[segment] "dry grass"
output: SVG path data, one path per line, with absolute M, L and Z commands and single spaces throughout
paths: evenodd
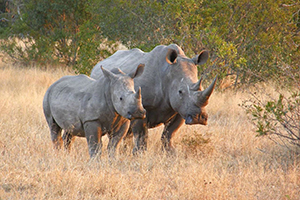
M 236 93 L 228 91 L 223 93 L 214 93 L 208 106 L 207 110 L 210 115 L 208 126 L 182 126 L 173 140 L 178 153 L 170 158 L 160 151 L 160 134 L 162 127 L 150 130 L 148 151 L 142 156 L 136 157 L 126 154 L 118 154 L 116 162 L 110 163 L 104 150 L 101 162 L 89 162 L 86 139 L 77 137 L 69 154 L 63 151 L 58 152 L 52 149 L 52 145 L 48 128 L 42 112 L 42 99 L 47 88 L 55 81 L 64 75 L 73 74 L 66 70 L 41 70 L 34 68 L 26 69 L 0 64 L 0 199 L 300 199 L 300 165 L 295 156 L 275 145 L 266 138 L 256 138 L 253 127 L 247 118 L 244 112 L 238 105 L 247 95 L 243 93 Z

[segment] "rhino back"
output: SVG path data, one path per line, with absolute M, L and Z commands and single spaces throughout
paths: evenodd
M 126 73 L 130 73 L 136 70 L 136 68 L 140 63 L 145 64 L 145 68 L 142 77 L 148 77 L 150 72 L 155 72 L 164 71 L 163 66 L 165 63 L 165 56 L 168 48 L 173 48 L 179 53 L 184 54 L 180 47 L 174 44 L 168 45 L 170 46 L 160 45 L 156 47 L 150 52 L 144 52 L 141 50 L 136 48 L 129 50 L 119 50 L 108 58 L 101 61 L 95 65 L 91 73 L 91 77 L 95 79 L 99 78 L 103 75 L 101 72 L 101 66 L 107 69 L 119 68 Z
M 145 65 L 144 71 L 142 75 L 134 79 L 135 87 L 136 91 L 140 87 L 142 88 L 142 92 L 143 104 L 145 108 L 150 107 L 156 107 L 156 105 L 160 105 L 165 99 L 162 89 L 163 81 L 168 69 L 168 65 L 165 59 L 166 52 L 167 52 L 169 47 L 176 48 L 179 46 L 175 45 L 174 46 L 168 45 L 170 46 L 159 45 L 149 52 L 144 52 L 139 49 L 124 50 L 120 50 L 111 56 L 104 60 L 99 62 L 93 69 L 91 73 L 91 77 L 97 79 L 101 78 L 103 76 L 101 72 L 101 66 L 107 69 L 120 68 L 123 72 L 128 73 L 135 71 L 137 66 L 141 63 Z
M 77 76 L 66 76 L 60 79 L 52 85 L 50 87 L 46 93 L 44 100 L 44 106 L 45 114 L 54 118 L 58 125 L 64 129 L 78 129 L 78 132 L 82 127 L 82 123 L 89 118 L 95 118 L 100 114 L 96 111 L 90 112 L 85 112 L 91 105 L 92 100 L 93 102 L 94 91 L 96 91 L 94 85 L 95 85 L 95 81 L 83 75 L 79 75 Z M 95 107 L 95 105 L 92 106 Z M 88 114 L 88 116 L 85 115 Z
M 136 49 L 126 50 L 119 50 L 115 53 L 106 59 L 103 60 L 96 64 L 91 73 L 91 77 L 95 79 L 98 79 L 103 76 L 103 74 L 101 70 L 101 66 L 105 68 L 110 70 L 114 68 L 119 68 L 125 73 L 129 73 L 135 70 L 136 70 L 137 65 L 140 64 L 138 59 L 133 59 L 136 58 L 143 58 L 147 53 L 144 52 L 139 49 L 135 48 Z M 134 64 L 138 63 L 136 66 Z

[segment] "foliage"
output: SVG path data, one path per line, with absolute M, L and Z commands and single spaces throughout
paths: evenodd
M 204 49 L 210 49 L 212 56 L 211 62 L 200 69 L 200 73 L 209 65 L 213 65 L 203 73 L 214 76 L 218 73 L 221 78 L 228 74 L 229 67 L 233 64 L 238 67 L 245 64 L 246 60 L 242 57 L 238 55 L 237 50 L 234 44 L 226 41 L 220 36 L 218 28 L 205 24 L 205 8 L 201 8 L 201 2 L 197 3 L 191 0 L 185 1 L 176 0 L 174 1 L 157 1 L 153 0 L 141 1 L 123 1 L 121 0 L 107 1 L 97 1 L 98 7 L 94 6 L 96 10 L 94 13 L 100 13 L 107 12 L 111 15 L 105 15 L 99 14 L 99 21 L 107 23 L 99 23 L 104 36 L 112 40 L 116 39 L 121 41 L 129 47 L 138 47 L 145 51 L 151 51 L 156 45 L 163 44 L 175 43 L 182 47 L 185 52 L 188 56 L 193 56 Z
M 278 96 L 279 97 L 275 98 L 270 95 L 267 100 L 263 100 L 263 98 L 257 93 L 253 93 L 252 98 L 246 101 L 242 105 L 251 116 L 254 123 L 257 129 L 258 136 L 268 136 L 277 143 L 281 145 L 286 145 L 286 141 L 300 148 L 300 92 L 299 71 L 296 73 L 290 73 L 295 71 L 291 68 L 287 68 L 285 76 L 294 81 L 297 84 L 289 86 L 290 88 L 287 93 L 277 92 Z
M 63 63 L 70 66 L 74 66 L 76 71 L 80 73 L 89 73 L 89 71 L 100 58 L 111 55 L 106 49 L 101 49 L 100 45 L 104 39 L 99 33 L 98 26 L 92 21 L 92 15 L 88 10 L 89 2 L 81 0 L 57 0 L 53 1 L 39 0 L 18 0 L 18 8 L 22 11 L 16 16 L 17 20 L 10 22 L 10 26 L 2 32 L 1 37 L 7 39 L 1 41 L 2 50 L 6 51 L 13 59 L 27 63 L 37 62 L 42 64 L 57 63 Z
M 200 1 L 188 0 L 157 1 L 153 0 L 139 1 L 134 0 L 130 1 L 114 0 L 115 1 L 97 1 L 101 6 L 95 8 L 101 13 L 105 12 L 111 14 L 107 15 L 102 15 L 100 26 L 105 37 L 120 40 L 129 47 L 138 47 L 147 51 L 159 44 L 167 44 L 173 42 L 179 44 L 184 50 L 188 56 L 192 56 L 198 53 L 203 49 L 208 49 L 211 53 L 211 61 L 199 69 L 203 74 L 213 76 L 217 74 L 222 78 L 229 75 L 237 76 L 236 80 L 242 83 L 256 82 L 282 76 L 282 70 L 279 66 L 287 64 L 299 68 L 298 62 L 300 57 L 299 48 L 299 21 L 299 10 L 297 1 L 290 1 L 288 5 L 274 0 L 270 1 L 234 1 L 228 0 L 220 2 L 215 0 L 213 1 L 204 0 Z
M 17 45 L 14 39 L 6 40 L 1 44 L 2 48 L 14 57 L 18 57 L 26 62 L 32 61 L 45 62 L 52 60 L 70 65 L 75 65 L 78 72 L 88 72 L 95 63 L 111 54 L 115 50 L 109 48 L 113 44 L 120 41 L 129 48 L 137 47 L 145 51 L 150 51 L 157 45 L 175 43 L 181 46 L 190 58 L 204 49 L 210 50 L 211 60 L 206 64 L 199 67 L 199 75 L 214 77 L 217 73 L 221 79 L 227 76 L 235 77 L 235 83 L 253 83 L 270 79 L 277 79 L 285 75 L 282 67 L 287 65 L 295 69 L 299 69 L 300 45 L 300 15 L 299 2 L 295 0 L 248 1 L 244 0 L 238 1 L 227 0 L 223 1 L 211 0 L 148 0 L 142 1 L 132 0 L 128 1 L 122 0 L 91 0 L 87 1 L 79 0 L 72 1 L 54 0 L 50 1 L 42 0 L 15 0 L 10 11 L 15 13 L 14 20 L 8 21 L 0 34 L 1 38 L 19 38 L 25 43 L 25 49 Z M 104 50 L 98 47 L 105 39 L 107 48 Z
M 278 140 L 274 137 L 270 137 L 278 143 L 283 144 L 287 141 L 294 145 L 300 147 L 300 123 L 299 125 L 300 117 L 300 92 L 296 92 L 287 97 L 281 94 L 279 95 L 278 99 L 273 99 L 266 102 L 257 101 L 248 110 L 251 114 L 253 118 L 254 123 L 256 124 L 258 136 L 270 135 L 274 135 L 278 136 Z

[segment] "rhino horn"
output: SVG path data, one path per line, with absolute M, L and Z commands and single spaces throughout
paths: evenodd
M 201 92 L 200 98 L 199 101 L 200 101 L 202 105 L 206 105 L 208 102 L 208 100 L 214 89 L 216 84 L 217 76 L 216 76 L 213 81 L 209 87 L 202 91 Z
M 169 64 L 173 64 L 177 62 L 176 61 L 178 54 L 176 51 L 177 50 L 172 49 L 168 49 L 168 51 L 166 55 L 166 60 Z
M 201 79 L 199 81 L 192 85 L 191 90 L 196 91 L 200 90 L 201 92 L 203 90 L 202 83 L 202 76 Z
M 141 99 L 141 87 L 139 87 L 138 92 L 137 91 L 135 96 L 137 99 Z

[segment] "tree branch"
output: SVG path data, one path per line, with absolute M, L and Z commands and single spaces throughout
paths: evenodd
M 1 18 L 0 21 L 11 21 L 5 18 Z
M 300 3 L 296 3 L 292 4 L 281 4 L 282 7 L 292 7 L 298 5 Z

